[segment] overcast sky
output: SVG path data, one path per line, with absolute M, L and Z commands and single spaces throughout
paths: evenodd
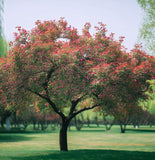
M 86 22 L 90 22 L 92 26 L 91 32 L 93 33 L 94 31 L 93 27 L 97 25 L 98 22 L 102 22 L 107 25 L 108 33 L 114 32 L 117 40 L 119 36 L 125 36 L 124 44 L 127 49 L 132 49 L 134 45 L 137 41 L 138 33 L 140 27 L 142 23 L 142 11 L 137 2 L 137 0 L 5 0 L 4 13 L 3 17 L 4 19 L 3 23 L 5 35 L 7 40 L 13 40 L 13 33 L 16 32 L 15 26 L 20 26 L 24 28 L 29 30 L 33 28 L 36 20 L 52 20 L 56 19 L 57 20 L 61 17 L 65 18 L 69 24 L 77 28 L 80 34 L 81 33 L 81 29 Z

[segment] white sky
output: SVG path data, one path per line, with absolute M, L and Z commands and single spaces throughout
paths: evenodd
M 57 21 L 60 17 L 64 17 L 66 21 L 67 19 L 68 24 L 78 28 L 79 33 L 86 22 L 90 22 L 92 26 L 91 32 L 93 33 L 93 29 L 97 24 L 98 22 L 102 22 L 107 25 L 108 33 L 114 32 L 116 40 L 120 36 L 125 36 L 124 44 L 127 49 L 132 49 L 135 43 L 137 42 L 138 32 L 142 22 L 142 11 L 137 2 L 137 0 L 5 0 L 4 12 L 3 16 L 4 20 L 4 28 L 5 36 L 7 40 L 13 40 L 13 33 L 17 31 L 15 28 L 16 26 L 20 26 L 26 29 L 31 30 L 34 26 L 36 20 L 52 20 L 56 19 Z

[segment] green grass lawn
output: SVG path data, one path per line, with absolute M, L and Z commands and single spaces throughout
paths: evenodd
M 44 132 L 39 132 L 33 133 L 28 131 L 24 133 L 0 133 L 0 160 L 103 160 L 101 159 L 108 160 L 155 160 L 155 127 L 151 128 L 147 127 L 142 127 L 138 129 L 133 129 L 133 127 L 128 126 L 128 130 L 125 134 L 121 134 L 118 126 L 114 126 L 111 131 L 105 131 L 103 125 L 96 129 L 96 126 L 92 126 L 91 128 L 85 127 L 80 131 L 76 131 L 74 127 L 71 128 L 71 131 L 68 131 L 68 138 L 69 152 L 59 152 L 59 146 L 58 137 L 59 139 L 58 131 Z

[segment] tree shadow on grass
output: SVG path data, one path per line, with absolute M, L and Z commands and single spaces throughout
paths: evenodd
M 144 133 L 148 132 L 149 134 L 149 132 L 152 133 L 154 132 L 155 134 L 155 128 L 154 130 L 152 129 L 153 130 L 149 129 L 127 129 L 127 131 L 131 131 L 135 132 L 139 133 L 137 132 Z
M 12 128 L 9 130 L 5 130 L 7 129 L 0 128 L 0 134 L 6 134 L 4 133 L 9 134 L 17 134 L 15 133 L 20 134 L 41 134 L 39 133 L 43 134 L 52 133 L 57 133 L 58 131 L 57 130 L 53 131 L 49 130 L 32 130 L 34 129 L 30 130 L 26 130 L 19 128 Z
M 86 130 L 79 130 L 81 131 L 73 130 L 68 131 L 71 132 L 80 132 L 78 133 L 83 132 L 88 132 L 86 133 L 91 132 L 101 132 L 101 133 L 106 131 L 104 130 L 94 130 L 96 129 L 92 130 L 88 130 L 84 129 Z
M 7 134 L 0 134 L 0 143 L 3 142 L 12 142 L 25 141 L 31 140 L 34 138 L 32 137 L 27 137 L 23 135 L 8 134 Z
M 75 151 L 63 152 L 54 151 L 50 152 L 43 152 L 39 153 L 36 155 L 31 155 L 19 157 L 9 157 L 13 160 L 154 160 L 155 158 L 155 152 L 147 152 L 129 151 L 125 151 L 107 150 L 73 150 Z

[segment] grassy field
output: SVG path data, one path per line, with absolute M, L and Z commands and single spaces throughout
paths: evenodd
M 74 127 L 71 128 L 71 131 L 68 131 L 69 152 L 59 152 L 58 135 L 58 131 L 39 132 L 33 133 L 28 131 L 24 133 L 0 133 L 0 160 L 103 160 L 101 159 L 108 160 L 155 160 L 155 126 L 152 128 L 146 127 L 142 127 L 138 129 L 133 129 L 133 127 L 128 126 L 128 130 L 125 134 L 121 134 L 118 126 L 114 126 L 111 131 L 106 131 L 102 125 L 97 129 L 95 125 L 90 128 L 85 127 L 80 131 L 76 131 Z

